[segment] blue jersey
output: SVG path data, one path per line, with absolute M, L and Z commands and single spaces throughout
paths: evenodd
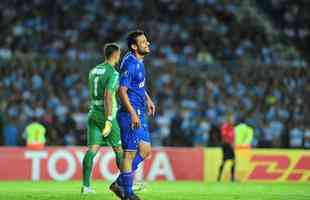
M 129 99 L 131 104 L 134 108 L 136 110 L 140 110 L 140 112 L 144 112 L 145 108 L 145 102 L 146 98 L 145 89 L 145 73 L 144 64 L 143 62 L 138 60 L 132 53 L 128 53 L 123 59 L 122 61 L 120 71 L 121 69 L 121 74 L 119 82 L 119 86 L 124 86 L 128 88 L 128 91 L 127 91 Z M 121 104 L 120 110 L 123 111 L 127 111 L 123 105 Z

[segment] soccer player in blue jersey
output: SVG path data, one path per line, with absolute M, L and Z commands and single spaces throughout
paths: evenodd
M 150 155 L 151 151 L 150 134 L 149 136 L 148 126 L 145 119 L 146 112 L 153 117 L 155 113 L 155 105 L 147 93 L 145 84 L 146 82 L 146 78 L 145 67 L 143 61 L 144 57 L 150 52 L 149 43 L 143 31 L 138 30 L 130 32 L 127 37 L 127 44 L 130 52 L 123 58 L 121 66 L 121 74 L 119 84 L 119 95 L 122 102 L 117 114 L 117 120 L 120 127 L 122 144 L 124 151 L 124 157 L 122 171 L 118 180 L 124 191 L 124 200 L 139 200 L 140 198 L 134 194 L 132 188 L 135 170 L 136 170 L 141 162 Z

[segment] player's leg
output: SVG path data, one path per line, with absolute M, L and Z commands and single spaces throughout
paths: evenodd
M 124 157 L 122 169 L 122 173 L 120 175 L 120 179 L 122 183 L 122 186 L 124 190 L 124 196 L 128 198 L 134 195 L 132 188 L 133 185 L 134 175 L 132 172 L 132 164 L 134 157 L 135 159 L 136 151 L 129 151 L 125 149 L 124 150 Z
M 121 171 L 122 167 L 123 159 L 123 151 L 121 146 L 117 147 L 113 147 L 113 150 L 115 154 L 116 160 L 116 164 L 119 170 Z
M 151 155 L 151 147 L 150 143 L 147 143 L 142 141 L 142 142 L 139 143 L 139 149 L 135 156 L 135 157 L 132 163 L 132 170 L 133 172 L 136 171 L 140 163 L 144 161 L 145 159 Z
M 138 150 L 132 163 L 132 170 L 133 176 L 135 176 L 135 172 L 138 168 L 140 163 L 141 163 L 147 158 L 151 155 L 151 147 L 150 143 L 147 143 L 141 140 L 139 144 L 139 150 Z M 133 187 L 133 191 L 140 191 L 144 189 L 145 189 L 146 186 L 144 182 L 134 182 Z
M 133 181 L 134 177 L 132 171 L 132 164 L 138 149 L 138 131 L 141 129 L 132 129 L 131 126 L 131 119 L 129 114 L 127 113 L 118 113 L 117 118 L 118 123 L 120 128 L 122 145 L 124 153 L 123 163 L 122 167 L 122 171 L 119 177 L 119 179 L 124 190 L 125 198 L 123 199 L 130 199 L 128 200 L 135 199 L 139 199 L 134 193 L 132 189 Z
M 112 128 L 111 132 L 107 137 L 107 139 L 109 143 L 112 147 L 115 154 L 116 162 L 118 168 L 121 172 L 121 168 L 123 160 L 123 153 L 121 140 L 120 133 L 120 129 L 118 124 L 115 118 L 112 122 Z
M 113 120 L 112 123 L 112 128 L 111 133 L 107 136 L 106 140 L 108 140 L 108 142 L 112 147 L 115 154 L 116 159 L 116 163 L 119 170 L 122 172 L 123 158 L 123 152 L 121 144 L 120 131 L 120 129 L 116 120 Z M 121 186 L 122 186 L 122 182 L 120 176 L 110 185 L 109 189 L 117 196 L 121 199 L 125 198 L 124 197 L 124 192 Z
M 223 170 L 226 162 L 226 160 L 223 160 L 219 168 L 219 171 L 217 180 L 220 181 L 221 181 L 222 177 Z
M 222 147 L 222 162 L 219 168 L 219 171 L 217 180 L 220 181 L 221 181 L 222 177 L 223 170 L 227 159 L 227 156 L 225 144 L 223 144 Z
M 139 142 L 138 151 L 136 154 L 132 164 L 132 168 L 133 172 L 136 171 L 140 163 L 144 161 L 145 159 L 151 155 L 151 150 L 150 135 L 148 129 L 147 123 L 146 123 L 144 118 L 141 119 L 142 126 L 139 130 L 137 134 L 139 138 Z
M 122 187 L 124 191 L 124 196 L 128 197 L 132 196 L 133 193 L 132 188 L 133 181 L 132 170 L 132 160 L 134 159 L 137 149 L 136 135 L 134 133 L 132 128 L 131 127 L 131 119 L 129 113 L 120 112 L 118 113 L 117 114 L 117 121 L 120 128 L 120 132 L 123 150 L 124 151 L 123 156 L 123 163 L 121 168 L 121 172 L 119 176 L 117 181 Z
M 113 150 L 115 154 L 116 158 L 116 163 L 118 168 L 120 172 L 120 174 L 117 178 L 109 187 L 109 188 L 115 195 L 121 199 L 123 199 L 125 195 L 122 186 L 123 185 L 121 177 L 122 175 L 123 157 L 123 151 L 121 146 L 117 146 L 119 147 L 113 147 Z
M 231 174 L 231 181 L 235 181 L 235 172 L 236 164 L 235 153 L 233 147 L 231 147 L 232 154 L 231 157 L 232 155 L 231 161 L 232 159 Z
M 83 186 L 88 187 L 90 187 L 90 177 L 93 165 L 93 160 L 96 154 L 100 148 L 100 145 L 91 145 L 88 149 L 88 150 L 85 155 L 83 161 Z
M 235 159 L 232 160 L 231 173 L 231 181 L 234 182 L 235 180 L 235 165 L 236 167 L 235 163 Z
M 84 193 L 88 193 L 87 191 L 90 187 L 90 178 L 93 165 L 93 161 L 96 154 L 99 150 L 100 149 L 100 145 L 102 142 L 101 132 L 99 127 L 97 126 L 93 120 L 89 118 L 88 120 L 87 131 L 87 137 L 88 149 L 83 159 L 83 185 L 82 192 Z M 87 192 L 83 192 L 84 189 Z
M 138 137 L 139 144 L 138 148 L 138 152 L 136 154 L 132 164 L 132 169 L 133 175 L 135 172 L 138 168 L 140 163 L 144 161 L 146 158 L 150 157 L 151 153 L 151 148 L 150 135 L 147 127 L 148 127 L 143 117 L 141 120 L 141 124 L 142 126 L 136 134 Z M 135 182 L 133 188 L 134 191 L 139 191 L 144 189 L 145 188 L 145 184 L 142 182 Z

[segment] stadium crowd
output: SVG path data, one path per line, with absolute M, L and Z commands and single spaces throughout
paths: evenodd
M 227 71 L 210 76 L 208 72 L 190 75 L 188 74 L 180 75 L 176 75 L 169 73 L 163 74 L 157 79 L 155 88 L 162 88 L 156 91 L 156 95 L 160 108 L 158 116 L 156 118 L 157 127 L 153 136 L 159 138 L 159 144 L 163 141 L 170 145 L 180 146 L 184 144 L 191 145 L 213 145 L 217 143 L 217 139 L 218 129 L 225 120 L 227 113 L 233 113 L 235 120 L 235 124 L 241 122 L 245 122 L 255 129 L 253 145 L 261 147 L 305 147 L 309 148 L 310 123 L 309 118 L 309 103 L 306 102 L 310 94 L 309 80 L 310 74 L 309 69 L 301 69 L 261 68 L 258 70 L 255 68 L 247 68 L 239 71 L 229 72 Z M 180 141 L 176 140 L 178 137 Z
M 255 130 L 254 146 L 275 147 L 310 147 L 308 139 L 310 135 L 309 119 L 309 103 L 307 103 L 310 93 L 309 81 L 310 71 L 306 69 L 276 68 L 242 68 L 237 71 L 211 72 L 187 73 L 179 72 L 172 66 L 160 72 L 153 69 L 153 75 L 149 81 L 149 88 L 155 98 L 158 109 L 155 120 L 151 120 L 151 128 L 154 145 L 190 146 L 197 145 L 216 145 L 217 128 L 224 122 L 226 113 L 233 113 L 237 124 L 241 119 L 252 126 Z M 15 61 L 8 67 L 1 67 L 1 82 L 0 89 L 2 117 L 6 119 L 3 128 L 4 144 L 20 144 L 25 126 L 34 118 L 39 119 L 47 128 L 47 144 L 64 145 L 85 144 L 86 124 L 88 101 L 87 77 L 83 71 L 79 71 L 52 62 L 40 63 L 33 65 L 27 62 Z
M 281 147 L 310 148 L 310 108 L 307 99 L 310 95 L 309 70 L 304 68 L 307 64 L 303 58 L 307 55 L 306 49 L 301 42 L 288 42 L 292 38 L 289 30 L 283 27 L 291 21 L 282 21 L 283 25 L 277 32 L 271 24 L 277 24 L 261 16 L 257 6 L 243 5 L 242 1 L 213 0 L 177 1 L 164 0 L 156 1 L 146 1 L 134 0 L 130 1 L 112 0 L 102 1 L 90 0 L 81 2 L 77 0 L 59 1 L 30 0 L 24 3 L 1 1 L 0 25 L 1 29 L 0 48 L 0 129 L 1 133 L 0 144 L 9 145 L 24 145 L 23 134 L 25 126 L 34 120 L 39 120 L 46 126 L 47 145 L 86 145 L 86 121 L 88 106 L 87 72 L 93 65 L 91 61 L 101 62 L 102 43 L 113 41 L 123 41 L 124 33 L 137 27 L 144 29 L 152 43 L 152 54 L 147 62 L 152 75 L 148 80 L 149 89 L 156 100 L 158 111 L 155 119 L 151 119 L 152 141 L 154 145 L 187 146 L 212 146 L 218 144 L 218 129 L 228 112 L 233 113 L 237 123 L 243 120 L 255 129 L 253 146 L 262 147 Z M 309 30 L 304 26 L 291 29 L 297 38 L 302 41 L 309 37 Z M 282 0 L 274 0 L 268 13 L 279 8 L 277 3 Z M 288 9 L 280 14 L 293 13 L 294 9 Z M 297 5 L 298 10 L 303 9 L 303 5 Z
M 139 27 L 146 31 L 152 42 L 153 55 L 157 58 L 153 60 L 153 66 L 161 66 L 164 59 L 174 63 L 183 64 L 220 64 L 233 61 L 242 61 L 247 63 L 278 64 L 282 65 L 287 63 L 298 66 L 303 66 L 307 63 L 300 56 L 299 48 L 295 48 L 294 44 L 287 44 L 278 38 L 277 32 L 268 20 L 263 17 L 255 5 L 246 4 L 247 1 L 213 0 L 173 1 L 169 0 L 151 1 L 134 0 L 130 1 L 112 0 L 101 1 L 95 0 L 80 1 L 76 0 L 63 1 L 59 0 L 31 0 L 21 4 L 17 1 L 0 1 L 1 12 L 0 17 L 1 21 L 0 58 L 9 59 L 17 54 L 22 53 L 45 55 L 53 59 L 64 57 L 74 60 L 85 60 L 100 57 L 100 49 L 105 42 L 116 41 L 122 39 L 127 31 Z M 309 36 L 309 30 L 303 30 L 300 34 L 304 37 Z M 291 38 L 286 35 L 283 40 L 287 41 Z M 302 2 L 298 8 L 303 9 Z M 281 2 L 281 0 L 276 0 L 272 2 Z

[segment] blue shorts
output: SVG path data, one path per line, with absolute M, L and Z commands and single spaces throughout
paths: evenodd
M 140 128 L 134 129 L 131 128 L 131 118 L 129 113 L 127 112 L 121 112 L 121 111 L 117 113 L 117 119 L 120 129 L 122 145 L 124 151 L 136 151 L 138 150 L 138 146 L 141 142 L 150 143 L 150 136 L 147 123 L 146 122 L 144 115 L 139 115 L 140 120 L 141 124 Z

